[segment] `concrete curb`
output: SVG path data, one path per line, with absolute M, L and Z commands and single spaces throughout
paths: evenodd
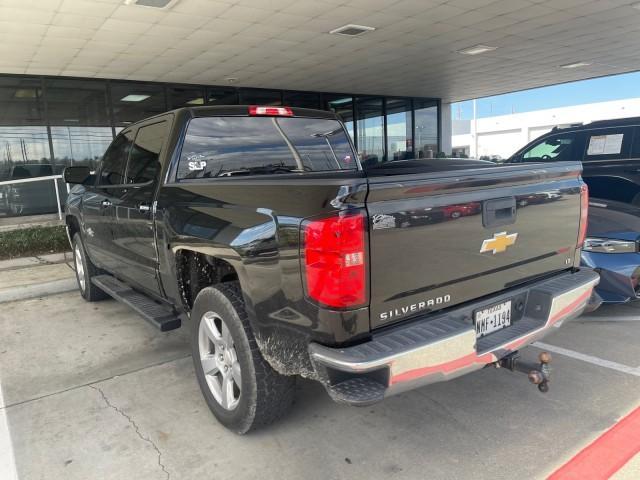
M 20 257 L 12 259 L 0 261 L 0 271 L 14 270 L 24 268 L 35 267 L 35 266 L 56 264 L 61 263 L 72 262 L 73 258 L 70 252 L 61 252 L 63 253 L 50 254 L 28 257 Z
M 22 300 L 58 294 L 77 290 L 77 283 L 75 277 L 48 282 L 6 289 L 0 291 L 0 303 Z

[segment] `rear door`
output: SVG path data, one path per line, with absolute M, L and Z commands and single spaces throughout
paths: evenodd
M 117 271 L 119 275 L 145 289 L 156 293 L 160 291 L 157 275 L 157 267 L 158 257 L 156 247 L 154 221 L 154 199 L 159 184 L 162 167 L 161 158 L 170 128 L 170 116 L 160 121 L 156 121 L 139 127 L 130 153 L 125 176 L 127 188 L 121 197 L 114 203 L 115 219 L 113 226 L 113 237 L 114 251 L 117 257 Z
M 630 126 L 619 126 L 621 127 L 591 129 L 584 132 L 586 145 L 583 160 L 583 176 L 590 188 L 590 197 L 628 203 L 638 202 L 640 187 L 640 166 L 637 160 L 629 159 L 632 148 L 634 128 Z
M 92 260 L 99 265 L 112 271 L 115 266 L 113 240 L 114 202 L 118 201 L 126 187 L 124 177 L 127 159 L 133 142 L 133 131 L 129 129 L 119 134 L 106 151 L 100 166 L 95 186 L 87 186 L 87 190 L 83 197 L 82 207 L 84 228 L 84 242 Z

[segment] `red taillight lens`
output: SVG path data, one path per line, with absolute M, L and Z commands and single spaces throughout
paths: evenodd
M 365 239 L 366 221 L 363 213 L 338 216 L 304 222 L 302 227 L 303 241 L 305 288 L 309 298 L 325 306 L 336 308 L 352 308 L 364 305 L 367 300 L 366 261 L 366 246 Z
M 587 232 L 588 218 L 589 195 L 588 186 L 584 183 L 581 187 L 580 194 L 581 211 L 580 212 L 580 223 L 578 241 L 577 247 L 582 247 L 586 237 Z
M 288 107 L 257 106 L 253 105 L 249 107 L 249 116 L 293 116 L 293 111 Z

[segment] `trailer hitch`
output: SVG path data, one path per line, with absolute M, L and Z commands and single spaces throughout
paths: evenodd
M 510 370 L 516 372 L 526 373 L 530 382 L 538 386 L 539 392 L 546 393 L 550 390 L 548 385 L 551 375 L 551 370 L 550 363 L 552 359 L 551 355 L 547 352 L 541 352 L 538 357 L 539 363 L 537 364 L 528 362 L 524 362 L 520 360 L 519 352 L 513 352 L 500 360 L 495 364 L 498 368 L 502 367 Z

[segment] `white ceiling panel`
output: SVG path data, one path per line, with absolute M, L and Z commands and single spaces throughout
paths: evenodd
M 169 10 L 127 5 L 121 0 L 0 0 L 0 73 L 22 73 L 198 83 L 228 84 L 227 77 L 238 78 L 232 85 L 259 87 L 441 97 L 453 101 L 591 77 L 640 70 L 640 10 L 632 7 L 640 0 L 233 0 L 180 0 Z M 354 38 L 327 33 L 348 23 L 375 27 L 375 30 Z M 461 55 L 458 50 L 480 44 L 498 48 L 476 56 Z M 580 61 L 592 64 L 578 69 L 564 69 L 559 66 Z

